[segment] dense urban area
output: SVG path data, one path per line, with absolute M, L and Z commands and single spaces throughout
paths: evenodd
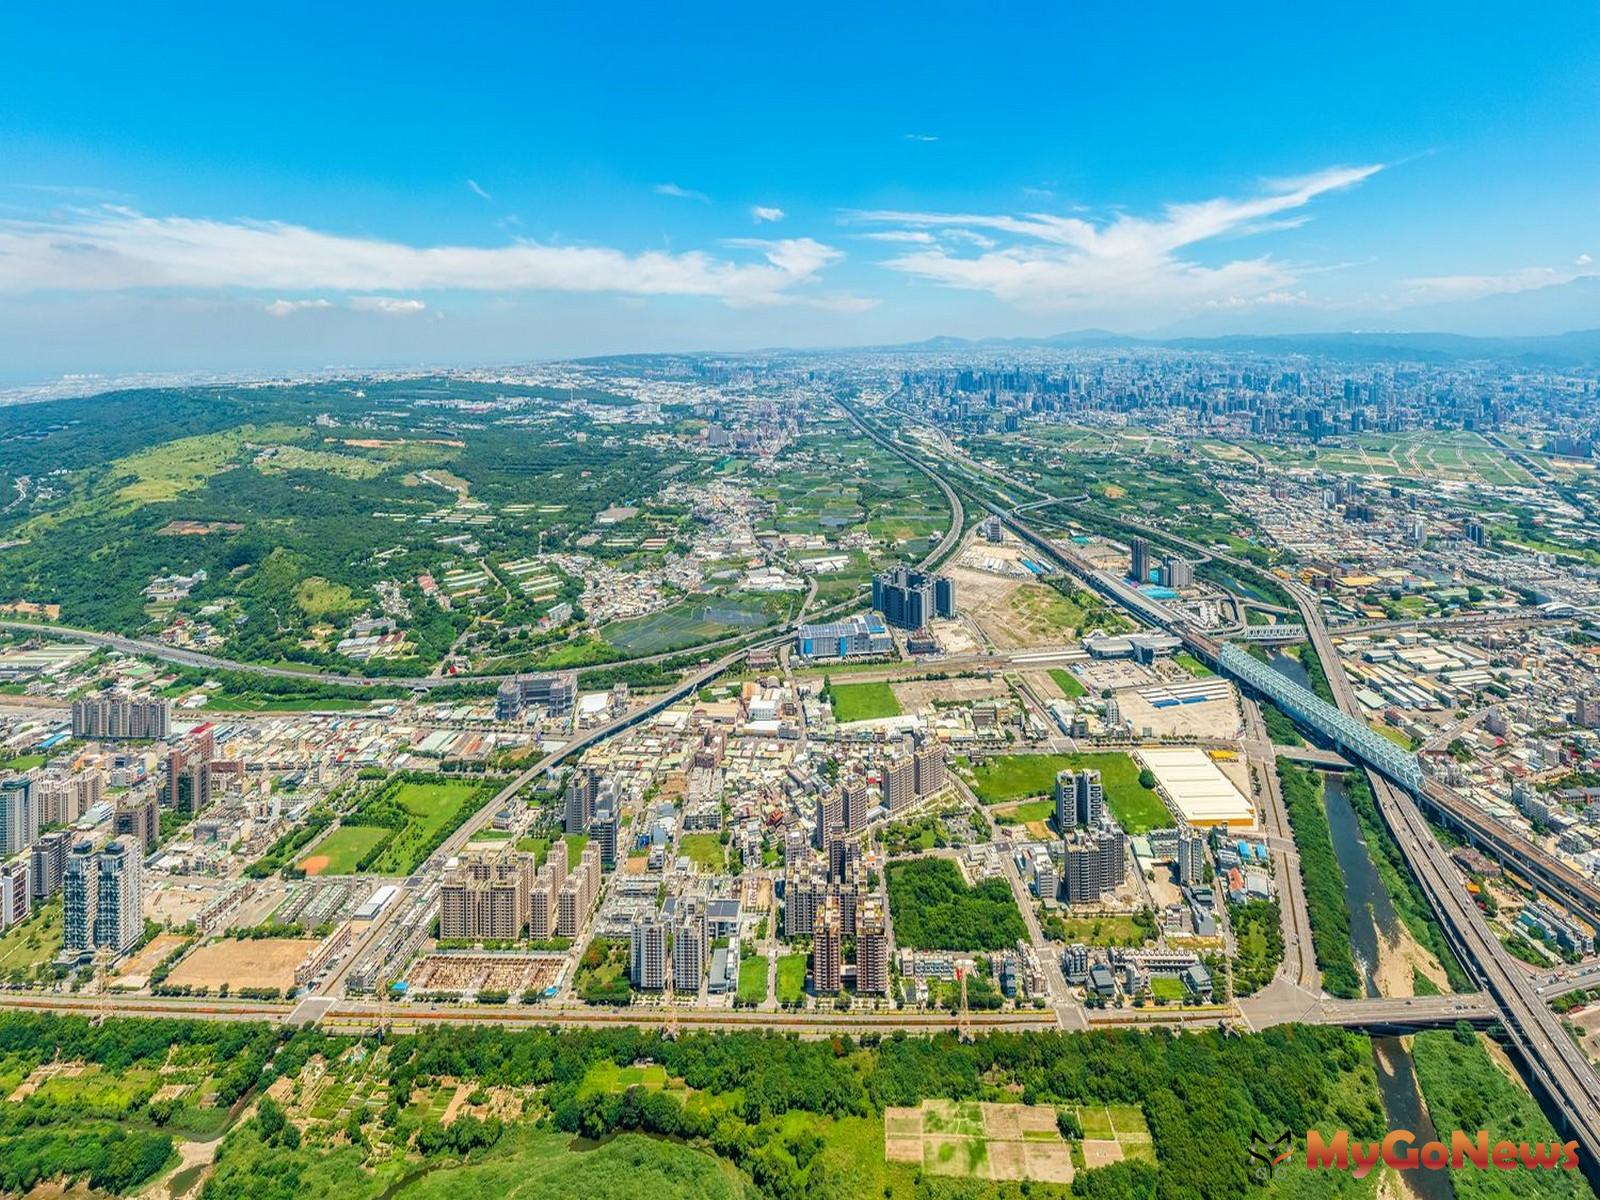
M 1600 497 L 1594 365 L 1456 349 L 1419 351 L 1353 339 L 1315 349 L 941 345 L 832 354 L 641 356 L 445 374 L 382 374 L 129 391 L 0 407 L 0 1194 L 45 1197 L 570 1196 L 1208 1197 L 1586 1196 L 1600 1158 Z M 1306 1131 L 1370 1142 L 1392 1128 L 1446 1141 L 1458 1129 L 1551 1151 L 1550 1166 L 1509 1173 L 1471 1159 L 1450 1172 L 1309 1170 Z M 1251 1154 L 1292 1131 L 1296 1155 Z

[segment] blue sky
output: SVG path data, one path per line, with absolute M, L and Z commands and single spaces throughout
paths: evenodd
M 830 10 L 611 5 L 532 15 L 521 6 L 348 6 L 276 4 L 230 15 L 226 6 L 9 6 L 0 16 L 0 376 L 13 379 L 86 371 L 487 361 L 627 350 L 881 343 L 939 335 L 1029 335 L 1092 327 L 1152 333 L 1401 327 L 1520 333 L 1600 326 L 1600 10 L 1590 3 L 1300 6 L 1281 4 L 997 7 L 856 5 Z

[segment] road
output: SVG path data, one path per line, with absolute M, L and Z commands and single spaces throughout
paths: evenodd
M 1600 1077 L 1537 994 L 1531 981 L 1491 932 L 1413 800 L 1376 771 L 1369 770 L 1378 806 L 1438 917 L 1454 950 L 1500 1008 L 1506 1029 L 1528 1071 L 1528 1079 L 1558 1111 L 1563 1131 L 1580 1142 L 1582 1165 L 1592 1181 L 1600 1176 Z M 1215 662 L 1221 648 L 1216 640 L 1174 618 L 1170 611 L 1038 533 L 1013 512 L 998 513 L 1017 534 L 1048 557 L 1151 623 L 1183 637 L 1191 650 Z M 1323 664 L 1340 711 L 1355 720 L 1364 721 L 1315 597 L 1292 581 L 1284 584 L 1299 610 L 1312 645 Z M 1489 820 L 1429 779 L 1422 790 L 1429 802 L 1440 808 L 1465 807 L 1483 821 Z M 1583 879 L 1562 879 L 1571 894 L 1592 891 L 1600 913 L 1600 891 Z M 1532 868 L 1541 879 L 1550 875 L 1536 860 Z M 1530 846 L 1537 859 L 1548 859 Z
M 1299 860 L 1276 772 L 1275 748 L 1270 741 L 1257 703 L 1242 696 L 1245 719 L 1245 749 L 1260 791 L 1274 875 L 1278 882 L 1280 915 L 1285 946 L 1283 974 L 1310 997 L 1321 994 L 1321 976 L 1316 964 L 1307 904 Z
M 1375 770 L 1367 770 L 1380 810 L 1462 963 L 1475 975 L 1502 1011 L 1504 1026 L 1529 1073 L 1529 1081 L 1560 1111 L 1563 1132 L 1581 1142 L 1585 1171 L 1592 1179 L 1600 1170 L 1600 1077 L 1537 992 L 1527 973 L 1509 954 L 1489 927 L 1414 801 Z M 1358 719 L 1361 712 L 1316 600 L 1302 588 L 1291 586 L 1316 652 L 1321 658 L 1339 709 Z

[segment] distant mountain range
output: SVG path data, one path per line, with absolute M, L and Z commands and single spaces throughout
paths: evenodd
M 937 337 L 892 348 L 905 350 L 956 351 L 964 349 L 1044 347 L 1066 349 L 1154 348 L 1275 355 L 1303 354 L 1350 361 L 1409 361 L 1439 363 L 1491 360 L 1561 368 L 1600 366 L 1600 328 L 1550 335 L 1510 337 L 1484 337 L 1434 332 L 1336 332 L 1158 338 L 1132 336 L 1091 329 L 1035 338 L 972 339 Z

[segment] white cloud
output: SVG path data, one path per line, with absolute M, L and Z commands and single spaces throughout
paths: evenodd
M 1357 185 L 1381 169 L 1380 165 L 1334 168 L 1301 178 L 1268 182 L 1257 197 L 1167 205 L 1158 217 L 1117 216 L 1104 222 L 1047 213 L 997 214 L 881 210 L 846 214 L 846 220 L 893 226 L 899 240 L 919 246 L 885 262 L 891 269 L 959 289 L 985 291 L 1006 302 L 1034 310 L 1189 310 L 1214 304 L 1244 303 L 1272 295 L 1292 296 L 1299 269 L 1264 256 L 1204 265 L 1180 253 L 1189 247 L 1218 238 L 1248 236 L 1284 226 L 1280 215 L 1303 207 L 1319 196 Z M 957 242 L 972 243 L 979 252 L 962 254 Z
M 654 192 L 660 195 L 681 199 L 690 199 L 709 204 L 710 198 L 706 193 L 696 190 L 684 188 L 675 183 L 669 182 L 655 185 Z
M 279 298 L 265 305 L 264 310 L 268 315 L 275 317 L 285 317 L 299 311 L 332 308 L 332 303 L 326 299 L 303 299 L 295 300 Z
M 726 256 L 700 251 L 631 253 L 608 247 L 554 246 L 522 238 L 500 246 L 415 246 L 372 238 L 332 234 L 286 223 L 147 216 L 124 207 L 66 211 L 40 220 L 0 220 L 0 291 L 107 291 L 146 288 L 233 289 L 300 292 L 405 293 L 445 290 L 496 292 L 538 291 L 708 297 L 736 306 L 767 305 L 794 301 L 790 290 L 816 283 L 823 269 L 843 259 L 842 252 L 807 237 L 772 240 L 743 239 L 726 243 L 732 249 L 754 253 Z
M 1492 295 L 1526 292 L 1570 283 L 1582 278 L 1594 277 L 1600 273 L 1590 269 L 1587 254 L 1577 259 L 1577 269 L 1562 269 L 1535 266 L 1488 274 L 1464 274 L 1413 278 L 1402 281 L 1405 302 L 1469 300 Z
M 756 205 L 751 208 L 751 216 L 756 223 L 770 222 L 775 223 L 783 220 L 786 214 L 783 209 L 777 207 Z
M 475 180 L 470 178 L 466 180 L 466 185 L 470 191 L 480 198 L 486 201 L 492 201 L 492 195 L 486 190 Z
M 1575 260 L 1577 265 L 1587 267 L 1593 262 L 1591 255 L 1587 253 L 1580 253 Z
M 937 142 L 940 138 L 936 135 L 909 132 L 903 135 L 904 140 L 922 143 L 930 143 Z
M 376 296 L 369 297 L 355 297 L 350 300 L 349 305 L 353 310 L 380 313 L 387 315 L 407 315 L 423 312 L 427 306 L 423 300 Z

